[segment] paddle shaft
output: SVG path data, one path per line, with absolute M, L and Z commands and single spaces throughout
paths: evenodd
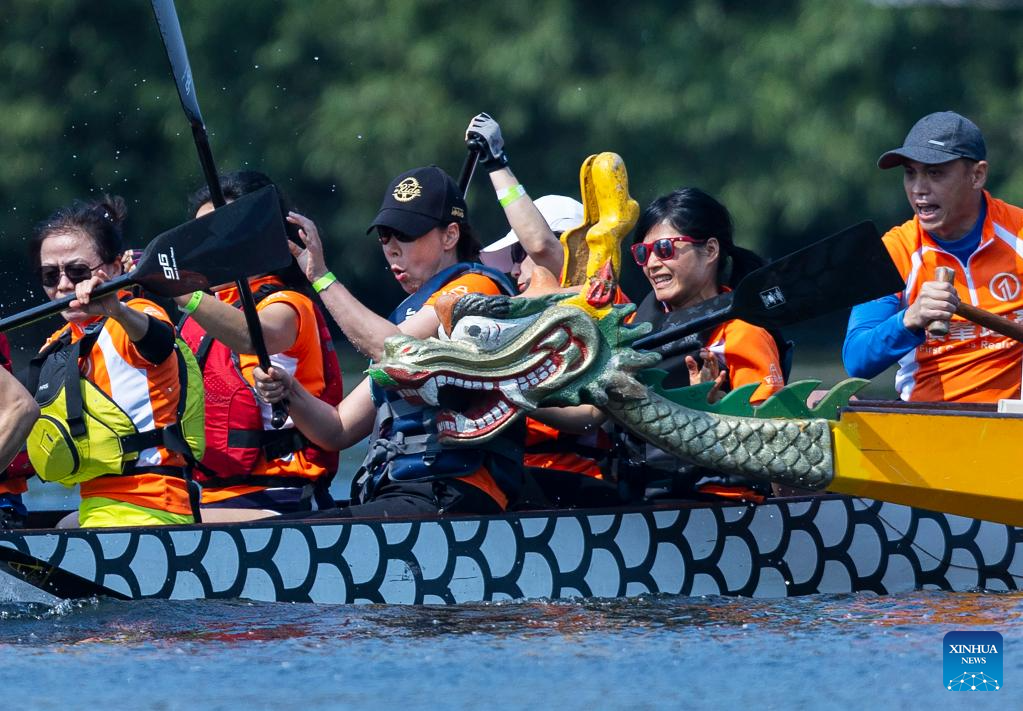
M 30 554 L 5 545 L 0 547 L 0 568 L 24 582 L 48 594 L 61 599 L 81 599 L 93 597 L 106 597 L 121 600 L 131 599 L 126 595 L 63 569 Z
M 214 208 L 220 208 L 226 204 L 204 122 L 201 115 L 191 70 L 177 12 L 173 0 L 151 0 L 160 32 L 171 67 L 181 104 L 191 126 L 193 138 Z M 246 280 L 238 280 L 236 284 L 251 341 L 261 369 L 269 372 L 271 364 L 255 302 Z M 286 402 L 282 401 L 273 405 L 271 424 L 279 430 L 287 420 Z
M 960 302 L 956 310 L 957 314 L 970 321 L 1002 335 L 1017 341 L 1023 343 L 1023 325 L 1014 321 L 972 305 Z
M 1019 342 L 1023 343 L 1023 324 L 964 302 L 960 302 L 956 309 L 956 314 L 971 322 Z M 949 329 L 947 321 L 934 321 L 927 328 L 928 335 L 941 336 L 947 335 Z M 954 283 L 955 273 L 953 269 L 946 267 L 938 267 L 935 271 L 935 279 L 950 284 Z
M 467 144 L 467 154 L 462 167 L 458 182 L 458 185 L 464 200 L 467 196 L 467 192 L 473 176 L 482 151 L 477 141 L 471 139 Z
M 16 329 L 21 327 L 60 313 L 70 307 L 71 302 L 76 300 L 77 296 L 71 295 L 61 299 L 44 303 L 0 320 L 0 332 Z M 92 291 L 91 298 L 95 299 L 128 287 L 134 282 L 130 274 L 126 274 L 117 277 L 98 286 Z

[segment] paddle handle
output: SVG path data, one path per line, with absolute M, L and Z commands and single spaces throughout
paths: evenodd
M 74 294 L 66 297 L 30 308 L 0 320 L 0 332 L 16 329 L 60 313 L 68 308 L 77 297 Z M 91 295 L 93 299 L 115 292 L 132 284 L 133 280 L 131 274 L 125 274 L 108 281 L 95 288 Z
M 934 320 L 929 323 L 926 328 L 927 334 L 932 337 L 942 337 L 947 335 L 949 331 L 949 322 L 945 320 Z M 952 268 L 946 267 L 937 267 L 933 278 L 937 281 L 953 284 L 955 277 L 955 272 Z

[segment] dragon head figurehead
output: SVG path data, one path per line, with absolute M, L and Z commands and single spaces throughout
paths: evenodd
M 598 320 L 571 302 L 575 292 L 523 298 L 470 294 L 438 302 L 438 311 L 445 311 L 444 324 L 448 338 L 417 339 L 400 335 L 387 339 L 382 359 L 368 370 L 377 385 L 398 391 L 407 401 L 439 407 L 437 429 L 440 440 L 470 444 L 493 437 L 522 414 L 540 407 L 605 403 L 610 392 L 625 397 L 642 395 L 646 390 L 631 374 L 656 363 L 660 356 L 631 350 L 626 344 L 647 333 L 649 326 L 631 328 L 621 323 L 634 306 L 614 307 Z
M 408 401 L 440 407 L 436 428 L 441 441 L 480 442 L 495 435 L 524 412 L 538 407 L 604 403 L 610 393 L 639 396 L 646 390 L 630 374 L 656 363 L 659 356 L 635 352 L 627 345 L 648 331 L 650 326 L 632 329 L 622 324 L 634 306 L 613 306 L 620 267 L 620 244 L 638 220 L 639 206 L 629 195 L 627 173 L 621 156 L 608 152 L 587 157 L 580 169 L 580 188 L 584 211 L 583 222 L 561 234 L 565 260 L 560 283 L 539 267 L 530 288 L 522 297 L 512 298 L 471 294 L 436 304 L 449 339 L 420 340 L 399 336 L 387 340 L 382 361 L 370 367 L 369 374 L 379 386 L 396 390 Z

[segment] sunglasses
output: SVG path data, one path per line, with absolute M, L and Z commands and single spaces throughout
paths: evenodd
M 54 288 L 59 284 L 62 274 L 66 275 L 68 279 L 73 285 L 84 281 L 90 278 L 93 271 L 104 265 L 101 263 L 91 267 L 84 263 L 78 262 L 69 262 L 62 267 L 56 266 L 43 266 L 39 268 L 38 272 L 40 280 L 43 286 L 49 288 Z
M 656 255 L 659 259 L 664 260 L 672 259 L 676 253 L 675 243 L 679 242 L 691 244 L 701 244 L 706 241 L 683 235 L 658 239 L 651 243 L 642 242 L 631 245 L 631 252 L 636 264 L 642 267 L 646 266 L 652 254 Z
M 404 244 L 410 243 L 416 241 L 422 235 L 412 236 L 391 228 L 381 227 L 378 230 L 378 239 L 381 245 L 386 245 L 392 238 Z
M 510 249 L 510 258 L 513 263 L 521 264 L 526 258 L 528 256 L 523 246 L 519 243 L 514 243 Z

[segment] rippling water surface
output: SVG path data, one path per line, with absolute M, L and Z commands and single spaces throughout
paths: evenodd
M 485 604 L 439 607 L 337 606 L 210 601 L 81 602 L 56 606 L 0 605 L 0 657 L 3 661 L 5 697 L 19 708 L 84 708 L 229 709 L 365 707 L 471 709 L 487 707 L 580 709 L 711 708 L 794 709 L 841 708 L 1023 708 L 1023 594 L 919 592 L 885 597 L 861 594 L 770 601 L 662 596 L 635 599 Z M 942 637 L 950 630 L 995 630 L 1004 636 L 1004 686 L 999 692 L 947 692 L 942 685 Z

